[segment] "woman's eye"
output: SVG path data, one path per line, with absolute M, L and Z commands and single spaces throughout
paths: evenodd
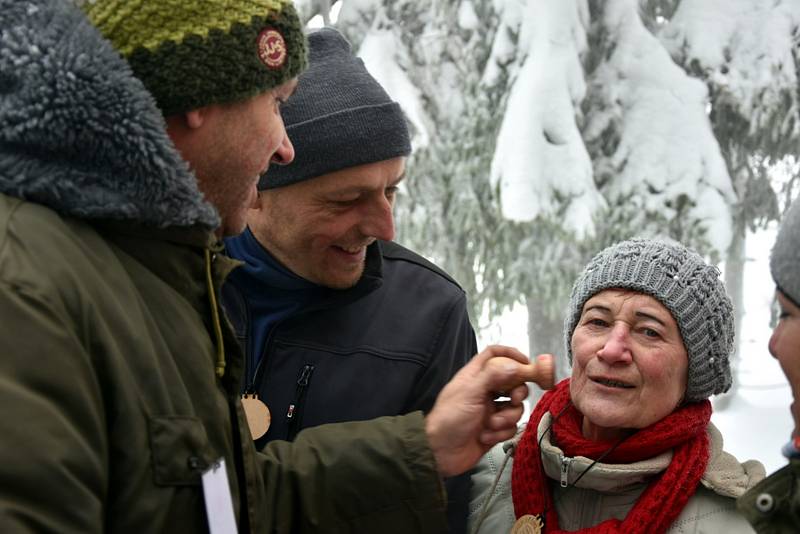
M 649 328 L 643 328 L 643 333 L 648 337 L 652 338 L 656 338 L 660 337 L 660 333 L 657 331 L 653 329 Z
M 591 318 L 585 323 L 591 326 L 604 327 L 608 325 L 609 324 L 605 321 L 601 319 L 597 318 Z

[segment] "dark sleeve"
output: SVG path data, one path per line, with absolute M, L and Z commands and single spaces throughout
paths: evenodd
M 439 327 L 434 336 L 431 347 L 429 364 L 419 377 L 409 395 L 406 408 L 407 412 L 421 410 L 426 413 L 431 410 L 440 391 L 450 380 L 456 372 L 468 362 L 477 352 L 477 345 L 475 333 L 470 322 L 466 306 L 466 296 L 461 292 L 445 310 L 444 317 L 439 322 Z M 431 318 L 432 323 L 436 318 Z
M 274 441 L 268 443 L 259 456 L 265 481 L 268 532 L 292 534 L 327 533 L 366 533 L 407 534 L 411 532 L 437 534 L 445 532 L 444 493 L 424 431 L 424 419 L 421 411 L 403 416 L 379 418 L 371 421 L 331 424 L 305 429 L 294 442 Z
M 420 409 L 426 412 L 430 411 L 440 391 L 458 370 L 466 364 L 477 352 L 476 336 L 469 319 L 466 304 L 466 296 L 462 293 L 453 302 L 437 334 L 430 364 L 418 383 L 410 399 L 409 410 Z M 449 530 L 450 534 L 463 534 L 467 532 L 467 522 L 471 484 L 471 471 L 459 476 L 445 479 L 445 486 L 447 494 L 447 510 Z
M 102 397 L 89 354 L 75 334 L 76 329 L 62 308 L 27 290 L 2 281 L 0 287 L 0 427 L 0 531 L 19 533 L 37 532 L 100 533 L 104 528 L 104 500 L 108 482 L 106 474 L 108 455 Z

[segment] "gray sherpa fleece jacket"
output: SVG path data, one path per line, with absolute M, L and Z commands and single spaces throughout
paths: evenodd
M 62 214 L 84 219 L 128 220 L 160 227 L 202 225 L 212 229 L 219 225 L 219 219 L 215 209 L 202 198 L 194 176 L 167 136 L 163 118 L 150 95 L 133 75 L 127 63 L 89 22 L 74 2 L 67 0 L 0 0 L 0 192 L 47 206 Z

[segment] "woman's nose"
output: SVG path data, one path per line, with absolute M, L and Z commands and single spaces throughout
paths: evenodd
M 628 326 L 617 322 L 610 331 L 608 336 L 603 346 L 597 353 L 599 357 L 609 363 L 624 362 L 631 361 L 630 340 L 630 334 Z

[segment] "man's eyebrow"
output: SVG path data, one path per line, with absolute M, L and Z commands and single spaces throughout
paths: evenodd
M 390 183 L 388 187 L 395 187 L 406 178 L 406 173 L 405 171 L 399 175 L 392 183 Z

